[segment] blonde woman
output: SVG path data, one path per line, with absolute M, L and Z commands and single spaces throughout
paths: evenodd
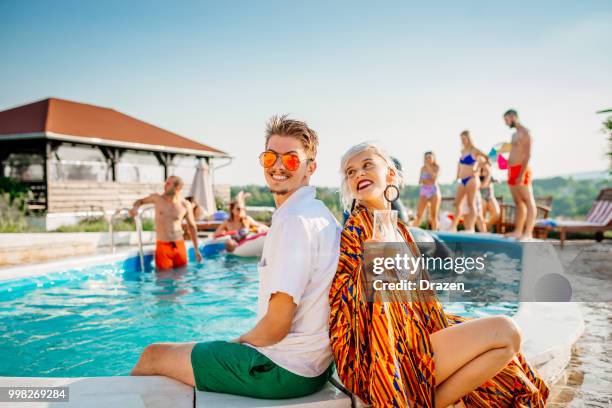
M 481 151 L 474 146 L 469 131 L 465 130 L 460 134 L 462 149 L 457 170 L 457 174 L 456 179 L 460 181 L 457 190 L 455 200 L 455 209 L 452 230 L 456 231 L 461 213 L 461 203 L 465 196 L 468 211 L 465 216 L 464 223 L 465 230 L 469 232 L 474 232 L 474 226 L 478 211 L 476 200 L 476 193 L 479 187 L 479 180 L 477 176 L 477 170 L 478 160 L 482 158 L 484 161 L 489 162 L 488 157 Z
M 341 193 L 343 206 L 348 210 L 355 199 L 356 204 L 342 231 L 338 267 L 329 293 L 330 305 L 329 333 L 331 346 L 340 380 L 353 393 L 366 403 L 378 407 L 445 407 L 460 401 L 468 407 L 499 407 L 514 406 L 540 408 L 545 406 L 548 389 L 519 353 L 521 338 L 519 330 L 510 318 L 498 316 L 468 320 L 445 313 L 435 294 L 430 293 L 426 302 L 402 300 L 390 302 L 368 299 L 365 294 L 366 284 L 363 245 L 372 238 L 373 214 L 375 210 L 390 209 L 389 196 L 403 184 L 401 171 L 396 168 L 386 152 L 373 144 L 365 143 L 353 147 L 344 156 L 341 163 L 342 181 Z M 419 256 L 418 249 L 406 225 L 400 221 L 395 228 L 413 256 Z
M 419 227 L 425 209 L 428 209 L 429 221 L 430 227 L 433 231 L 438 229 L 438 216 L 441 199 L 441 193 L 437 181 L 439 170 L 439 166 L 436 161 L 434 153 L 429 151 L 424 154 L 424 163 L 420 171 L 419 182 L 420 186 L 416 217 L 413 223 L 414 227 Z

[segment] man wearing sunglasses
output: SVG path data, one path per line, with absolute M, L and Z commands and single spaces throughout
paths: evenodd
M 337 221 L 321 201 L 315 199 L 316 190 L 308 184 L 316 168 L 317 135 L 306 123 L 277 115 L 269 121 L 266 132 L 265 150 L 259 157 L 266 182 L 274 198 L 277 209 L 274 214 L 258 267 L 259 277 L 258 322 L 252 329 L 231 342 L 223 341 L 174 344 L 154 344 L 147 347 L 133 371 L 132 375 L 166 375 L 203 390 L 270 399 L 299 397 L 319 391 L 331 376 L 333 360 L 328 335 L 329 308 L 328 293 L 338 264 L 341 229 Z

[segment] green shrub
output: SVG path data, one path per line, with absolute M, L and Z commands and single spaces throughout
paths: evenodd
M 8 200 L 10 204 L 16 203 L 19 210 L 23 213 L 25 213 L 26 204 L 27 200 L 31 197 L 31 193 L 29 189 L 26 185 L 15 179 L 6 177 L 0 177 L 0 195 L 4 194 L 8 194 Z
M 24 208 L 24 200 L 16 197 L 12 198 L 9 192 L 0 193 L 0 232 L 5 233 L 20 232 L 24 232 L 28 230 L 28 225 L 26 221 L 23 208 Z

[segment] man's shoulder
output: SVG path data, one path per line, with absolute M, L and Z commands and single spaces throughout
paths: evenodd
M 288 216 L 300 217 L 306 222 L 323 219 L 332 222 L 337 222 L 335 218 L 331 212 L 327 207 L 321 200 L 315 199 L 306 200 L 298 206 L 292 209 Z
M 521 126 L 521 127 L 517 129 L 517 136 L 522 137 L 530 137 L 531 135 L 531 133 L 529 129 L 523 126 Z
M 163 197 L 158 193 L 153 193 L 146 197 L 146 199 L 151 200 L 153 203 L 157 204 L 160 200 Z
M 322 201 L 315 199 L 304 201 L 299 205 L 294 207 L 283 215 L 281 219 L 274 219 L 272 226 L 276 225 L 279 226 L 283 224 L 299 224 L 305 229 L 321 229 L 327 226 L 337 226 L 339 229 L 339 223 Z

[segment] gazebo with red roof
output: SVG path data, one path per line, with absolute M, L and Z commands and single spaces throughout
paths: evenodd
M 127 204 L 136 196 L 158 190 L 163 180 L 170 174 L 182 175 L 186 183 L 190 183 L 189 174 L 193 174 L 201 160 L 210 163 L 212 159 L 231 157 L 227 153 L 155 126 L 112 109 L 55 98 L 46 99 L 0 112 L 0 175 L 12 177 L 28 184 L 35 196 L 28 206 L 30 212 L 42 211 L 51 213 L 89 211 L 95 208 L 108 211 Z

